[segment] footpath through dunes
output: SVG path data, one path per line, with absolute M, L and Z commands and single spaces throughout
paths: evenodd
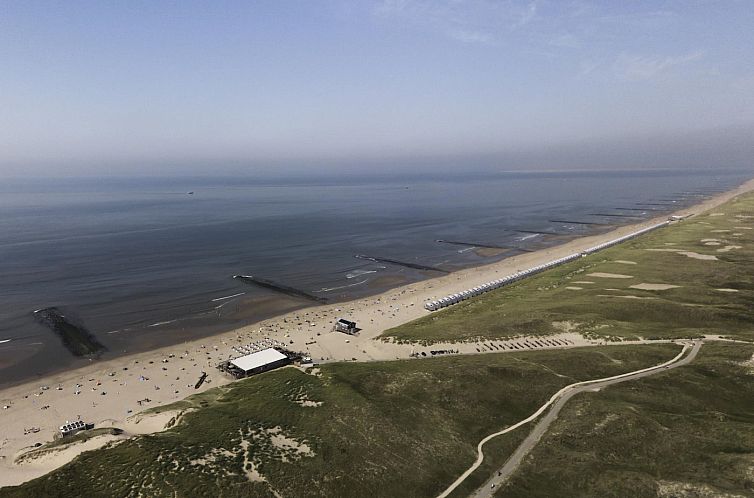
M 665 373 L 618 385 L 596 392 L 580 394 L 571 399 L 539 442 L 505 483 L 495 488 L 495 497 L 516 498 L 632 496 L 668 498 L 713 497 L 729 498 L 754 496 L 754 346 L 721 342 L 706 342 L 693 362 Z
M 490 440 L 517 429 L 523 425 L 533 421 L 543 414 L 542 418 L 536 424 L 502 467 L 474 494 L 474 498 L 483 498 L 492 496 L 496 487 L 505 482 L 516 470 L 520 463 L 538 442 L 541 437 L 548 429 L 564 405 L 574 396 L 583 392 L 596 391 L 615 384 L 626 382 L 657 374 L 689 363 L 694 360 L 703 342 L 698 340 L 693 343 L 685 344 L 682 351 L 675 357 L 661 364 L 643 369 L 606 378 L 583 381 L 566 386 L 556 393 L 534 413 L 525 419 L 510 427 L 492 434 L 483 439 L 479 444 L 477 461 L 446 490 L 441 494 L 440 498 L 448 496 L 481 465 L 484 459 L 483 447 Z
M 123 441 L 112 447 L 84 453 L 68 465 L 18 487 L 0 488 L 0 497 L 39 496 L 217 496 L 322 496 L 334 497 L 373 496 L 384 497 L 435 496 L 474 460 L 478 440 L 501 426 L 513 424 L 528 415 L 564 386 L 577 381 L 620 374 L 662 363 L 677 355 L 681 347 L 671 344 L 577 348 L 564 351 L 545 351 L 456 356 L 413 361 L 326 364 L 306 373 L 294 368 L 285 368 L 214 389 L 158 409 L 168 414 L 182 412 L 181 421 L 166 431 Z M 515 449 L 515 440 L 506 451 Z
M 754 320 L 754 312 L 750 305 L 754 297 L 754 233 L 754 195 L 746 194 L 717 207 L 712 211 L 697 215 L 616 246 L 572 261 L 478 297 L 472 298 L 386 331 L 382 338 L 395 341 L 427 344 L 458 341 L 498 340 L 524 336 L 545 336 L 562 332 L 562 323 L 569 323 L 569 331 L 594 339 L 623 340 L 694 337 L 721 335 L 745 339 L 754 339 L 750 325 Z

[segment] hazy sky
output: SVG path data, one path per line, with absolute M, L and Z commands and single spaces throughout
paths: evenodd
M 514 1 L 476 0 L 300 1 L 68 1 L 0 0 L 0 176 L 103 174 L 239 173 L 292 168 L 396 168 L 454 164 L 505 169 L 578 167 L 747 166 L 754 156 L 754 3 L 750 1 Z

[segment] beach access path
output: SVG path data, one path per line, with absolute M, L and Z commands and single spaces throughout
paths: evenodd
M 446 498 L 477 469 L 484 461 L 483 446 L 494 438 L 510 432 L 536 419 L 549 409 L 545 416 L 541 419 L 502 467 L 481 487 L 472 496 L 476 498 L 490 498 L 515 470 L 524 458 L 536 444 L 555 419 L 562 408 L 574 395 L 590 391 L 598 391 L 610 385 L 638 379 L 685 365 L 693 361 L 704 341 L 698 340 L 691 342 L 685 342 L 682 351 L 674 358 L 661 364 L 639 370 L 605 378 L 578 382 L 564 387 L 556 393 L 532 415 L 505 429 L 489 435 L 480 441 L 477 447 L 477 459 L 472 466 L 468 469 L 437 498 Z
M 427 315 L 424 303 L 601 244 L 665 220 L 667 215 L 635 224 L 618 227 L 610 232 L 575 239 L 561 245 L 534 252 L 517 255 L 492 264 L 463 270 L 390 290 L 379 295 L 337 304 L 318 305 L 288 313 L 215 336 L 105 361 L 94 361 L 88 366 L 38 379 L 0 390 L 0 425 L 3 429 L 0 439 L 0 486 L 16 485 L 45 474 L 66 463 L 63 458 L 54 462 L 15 464 L 16 458 L 39 443 L 51 441 L 64 421 L 81 419 L 98 427 L 128 428 L 130 422 L 140 411 L 180 400 L 188 396 L 233 381 L 215 369 L 216 365 L 234 355 L 232 347 L 247 344 L 267 338 L 284 343 L 289 349 L 306 353 L 317 362 L 342 361 L 379 361 L 404 359 L 433 350 L 453 349 L 464 355 L 500 351 L 479 343 L 440 343 L 427 346 L 397 343 L 380 339 L 382 332 Z M 710 210 L 738 195 L 754 190 L 754 179 L 732 190 L 674 213 L 682 217 Z M 586 339 L 576 333 L 553 336 L 562 344 L 558 348 L 602 345 L 607 341 Z M 356 337 L 333 331 L 333 324 L 339 317 L 355 321 L 362 330 Z M 203 371 L 210 373 L 207 381 L 198 389 L 193 388 Z M 507 342 L 484 340 L 487 344 Z M 524 342 L 526 338 L 516 338 L 515 342 Z

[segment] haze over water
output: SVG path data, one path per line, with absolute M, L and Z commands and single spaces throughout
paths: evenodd
M 593 216 L 597 213 L 634 214 L 644 219 L 660 213 L 620 210 L 615 207 L 665 209 L 660 205 L 637 207 L 636 203 L 677 201 L 671 209 L 700 200 L 683 192 L 728 188 L 749 178 L 746 172 L 643 171 L 639 172 L 600 172 L 507 173 L 436 178 L 316 178 L 259 181 L 247 178 L 133 179 L 30 181 L 5 182 L 0 189 L 0 234 L 0 377 L 4 384 L 88 361 L 74 358 L 51 331 L 35 321 L 33 311 L 54 305 L 86 327 L 109 349 L 104 357 L 170 344 L 238 326 L 310 303 L 236 280 L 233 275 L 253 275 L 332 301 L 354 298 L 441 273 L 355 258 L 361 255 L 435 267 L 447 271 L 497 260 L 517 253 L 436 242 L 442 240 L 536 249 L 559 243 L 573 236 L 608 230 L 610 226 L 552 223 L 553 219 L 618 224 L 640 221 L 636 218 Z M 564 235 L 537 235 L 514 230 L 548 231 Z

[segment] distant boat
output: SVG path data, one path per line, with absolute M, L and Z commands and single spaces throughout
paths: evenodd
M 190 191 L 186 193 L 188 194 L 186 195 L 194 195 L 194 191 Z

